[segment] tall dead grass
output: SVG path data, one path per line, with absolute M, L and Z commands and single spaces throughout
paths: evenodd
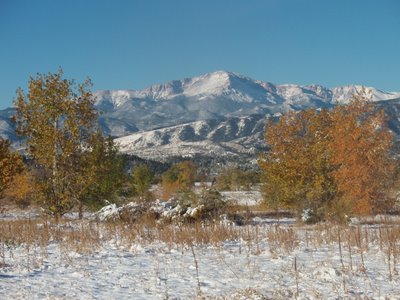
M 177 247 L 188 250 L 204 245 L 223 248 L 226 243 L 235 243 L 239 252 L 246 251 L 250 254 L 257 255 L 264 252 L 268 252 L 274 257 L 291 254 L 300 247 L 317 250 L 322 247 L 330 247 L 332 253 L 339 253 L 342 272 L 363 272 L 367 275 L 367 267 L 366 263 L 368 256 L 378 254 L 370 251 L 373 245 L 384 255 L 387 266 L 389 281 L 398 274 L 398 263 L 400 259 L 400 224 L 386 223 L 363 226 L 340 226 L 329 224 L 320 224 L 312 226 L 259 225 L 253 226 L 236 226 L 217 223 L 203 223 L 199 222 L 178 225 L 174 224 L 163 225 L 156 223 L 152 218 L 147 218 L 135 223 L 68 220 L 62 220 L 57 223 L 51 219 L 41 218 L 29 220 L 0 221 L 0 267 L 6 267 L 13 256 L 16 248 L 25 248 L 26 264 L 28 269 L 40 265 L 47 256 L 49 245 L 55 243 L 62 253 L 78 252 L 82 254 L 94 252 L 107 243 L 111 243 L 117 247 L 128 248 L 136 244 L 147 245 L 160 242 L 171 248 Z

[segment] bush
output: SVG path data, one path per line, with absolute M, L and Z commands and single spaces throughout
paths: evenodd
M 195 219 L 204 220 L 219 218 L 222 213 L 224 213 L 227 204 L 223 201 L 222 196 L 217 190 L 211 188 L 211 189 L 206 188 L 202 190 L 201 194 L 197 194 L 192 191 L 187 191 L 181 192 L 176 194 L 176 203 L 179 205 L 182 212 L 183 219 L 186 219 L 186 221 Z
M 225 201 L 223 201 L 222 196 L 217 190 L 213 189 L 204 189 L 201 194 L 200 198 L 199 205 L 203 205 L 203 215 L 202 213 L 203 218 L 210 218 L 219 217 L 225 210 L 227 205 Z
M 175 164 L 162 175 L 163 197 L 167 199 L 177 192 L 184 192 L 190 190 L 194 183 L 196 172 L 196 168 L 193 162 L 189 161 L 185 161 L 180 163 Z
M 151 184 L 154 178 L 154 173 L 147 165 L 143 164 L 141 164 L 134 168 L 132 174 L 133 187 L 133 191 L 134 195 L 138 196 L 141 201 L 149 201 L 153 200 L 153 196 L 149 190 L 151 186 Z
M 255 171 L 245 171 L 238 168 L 229 168 L 220 173 L 216 178 L 216 185 L 217 189 L 224 191 L 225 190 L 250 190 L 251 186 L 259 182 L 259 174 Z
M 6 197 L 10 197 L 18 206 L 23 208 L 28 206 L 34 201 L 33 197 L 35 193 L 33 180 L 32 175 L 27 171 L 23 172 L 15 175 L 9 186 L 4 193 Z

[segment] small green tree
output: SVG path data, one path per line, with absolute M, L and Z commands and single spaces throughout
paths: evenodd
M 217 217 L 222 213 L 224 213 L 227 206 L 227 204 L 223 199 L 222 195 L 216 190 L 212 188 L 210 189 L 203 189 L 200 195 L 199 199 L 198 204 L 203 206 L 202 213 L 202 218 L 204 219 L 208 219 L 212 218 Z
M 152 182 L 154 178 L 154 172 L 145 164 L 140 164 L 133 169 L 132 176 L 134 194 L 138 196 L 143 200 L 148 200 L 151 198 L 149 192 L 150 187 Z
M 259 182 L 259 177 L 256 171 L 250 171 L 252 170 L 245 171 L 239 168 L 227 168 L 220 173 L 216 178 L 216 187 L 220 190 L 250 190 L 251 186 Z
M 196 173 L 196 167 L 192 161 L 184 161 L 179 163 L 175 164 L 162 175 L 162 181 L 164 196 L 164 198 L 168 198 L 174 193 L 178 191 L 186 191 L 191 189 L 194 184 Z
M 112 201 L 117 197 L 117 193 L 121 190 L 124 184 L 128 179 L 124 169 L 125 165 L 124 157 L 119 153 L 118 148 L 110 136 L 104 137 L 99 131 L 96 134 L 92 135 L 90 143 L 91 145 L 91 151 L 84 152 L 82 156 L 82 169 L 79 175 L 81 178 L 80 182 L 82 183 L 81 187 L 82 191 L 80 194 L 79 203 L 79 212 L 82 213 L 83 204 L 84 205 L 97 209 L 101 206 L 104 205 L 106 200 Z

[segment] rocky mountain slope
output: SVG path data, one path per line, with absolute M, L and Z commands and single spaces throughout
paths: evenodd
M 108 133 L 120 137 L 116 140 L 121 146 L 121 151 L 147 158 L 162 160 L 172 156 L 194 156 L 199 154 L 214 157 L 230 157 L 234 159 L 246 156 L 254 159 L 259 151 L 265 150 L 266 146 L 263 139 L 264 127 L 267 118 L 279 115 L 290 110 L 300 110 L 312 107 L 327 108 L 349 101 L 354 93 L 361 91 L 362 87 L 354 85 L 330 89 L 319 85 L 302 86 L 290 84 L 279 85 L 255 80 L 230 72 L 219 71 L 192 78 L 152 86 L 142 91 L 101 91 L 96 93 L 98 107 L 105 110 L 106 119 L 102 118 L 102 122 Z M 399 123 L 393 110 L 398 101 L 393 99 L 400 97 L 400 93 L 388 93 L 367 86 L 366 90 L 370 95 L 371 99 L 386 109 L 391 116 L 391 124 L 394 130 L 399 132 Z M 122 120 L 132 128 L 124 127 Z M 113 120 L 119 120 L 117 127 Z M 130 135 L 126 134 L 135 131 Z
M 138 131 L 144 131 L 187 123 L 202 120 L 219 120 L 232 117 L 240 117 L 252 115 L 272 115 L 290 110 L 299 110 L 311 107 L 330 107 L 338 103 L 346 102 L 355 91 L 361 90 L 361 86 L 347 86 L 331 89 L 318 85 L 311 85 L 303 86 L 288 84 L 280 85 L 259 81 L 230 72 L 219 71 L 200 76 L 152 86 L 146 89 L 138 91 L 131 90 L 117 91 L 99 91 L 95 93 L 97 107 L 104 112 L 102 123 L 107 132 L 114 136 L 120 137 Z M 400 93 L 388 93 L 372 88 L 367 88 L 374 101 L 392 99 L 400 97 Z
M 95 92 L 96 106 L 101 112 L 100 125 L 106 133 L 116 137 L 122 151 L 142 157 L 162 160 L 172 156 L 184 156 L 205 155 L 213 157 L 231 157 L 235 159 L 246 156 L 254 158 L 256 153 L 265 149 L 263 138 L 265 120 L 269 117 L 277 117 L 281 114 L 290 110 L 300 110 L 312 107 L 319 108 L 328 108 L 348 101 L 354 93 L 361 90 L 361 86 L 354 85 L 338 87 L 331 89 L 316 84 L 303 86 L 291 84 L 276 85 L 268 82 L 259 81 L 230 72 L 218 71 L 195 77 L 151 86 L 143 90 L 108 90 Z M 390 117 L 390 125 L 396 133 L 400 133 L 400 93 L 383 92 L 375 88 L 369 88 L 365 89 L 370 95 L 372 100 L 387 111 Z M 9 121 L 14 109 L 0 110 L 0 136 L 16 141 L 13 124 Z
M 11 119 L 15 112 L 13 108 L 6 108 L 8 109 L 0 110 L 0 137 L 6 139 L 8 139 L 14 142 L 18 139 L 15 132 L 15 127 Z
M 252 115 L 245 117 L 234 117 L 228 118 L 197 121 L 169 127 L 142 132 L 135 133 L 131 135 L 116 139 L 122 152 L 136 155 L 148 159 L 165 160 L 172 156 L 193 157 L 200 154 L 200 155 L 212 157 L 227 157 L 233 159 L 238 156 L 254 157 L 257 152 L 265 149 L 265 144 L 263 139 L 264 125 L 266 120 L 264 115 Z

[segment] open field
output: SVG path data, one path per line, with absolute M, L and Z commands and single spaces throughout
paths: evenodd
M 134 224 L 98 222 L 94 218 L 81 221 L 74 219 L 64 219 L 57 224 L 45 218 L 25 219 L 19 215 L 19 219 L 1 218 L 0 226 L 0 299 L 210 299 L 334 299 L 347 297 L 357 299 L 398 299 L 400 292 L 400 277 L 398 273 L 400 254 L 400 227 L 396 218 L 375 220 L 371 219 L 367 224 L 357 224 L 341 227 L 330 224 L 309 226 L 297 224 L 294 219 L 275 219 L 255 220 L 254 225 L 238 226 L 227 223 L 175 225 L 158 225 L 152 220 L 144 219 Z

